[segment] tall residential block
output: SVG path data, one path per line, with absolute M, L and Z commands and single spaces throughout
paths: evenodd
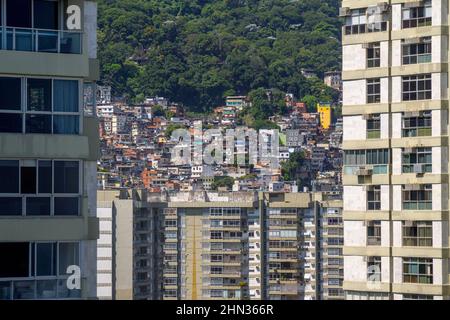
M 100 300 L 151 300 L 158 299 L 161 287 L 159 283 L 160 265 L 163 261 L 158 259 L 162 257 L 162 252 L 157 245 L 162 242 L 156 238 L 161 235 L 157 217 L 157 210 L 149 207 L 146 200 L 146 193 L 134 191 L 98 191 L 98 200 L 97 215 L 99 219 L 100 233 L 97 245 L 97 294 Z
M 96 240 L 98 236 L 98 220 L 96 216 L 96 163 L 98 156 L 98 124 L 93 111 L 95 100 L 93 95 L 98 74 L 98 63 L 96 55 L 96 27 L 97 7 L 93 1 L 4 0 L 0 2 L 0 242 L 0 299 L 85 299 L 96 298 Z M 66 23 L 69 17 L 75 22 L 76 31 L 71 23 Z
M 344 20 L 343 33 L 343 146 L 345 153 L 343 174 L 344 192 L 344 288 L 347 299 L 448 299 L 450 295 L 449 276 L 449 174 L 448 114 L 449 2 L 441 0 L 407 1 L 344 0 L 340 12 Z
M 152 193 L 139 190 L 98 191 L 98 215 L 100 219 L 100 239 L 98 243 L 98 296 L 105 299 L 163 299 L 167 300 L 226 299 L 230 300 L 253 299 L 280 299 L 287 300 L 310 299 L 342 299 L 342 201 L 333 199 L 326 194 L 310 193 L 206 192 Z M 141 254 L 145 252 L 145 266 L 148 277 L 139 277 Z M 138 244 L 142 235 L 137 227 L 141 225 L 137 217 L 146 221 L 143 242 Z M 141 280 L 147 281 L 147 289 L 143 295 L 137 295 L 145 284 Z

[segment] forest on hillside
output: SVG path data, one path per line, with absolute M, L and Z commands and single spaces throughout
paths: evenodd
M 257 94 L 263 89 L 274 89 L 281 92 L 292 92 L 298 99 L 328 101 L 335 101 L 337 93 L 324 85 L 319 78 L 304 78 L 301 73 L 302 69 L 312 70 L 322 77 L 324 72 L 340 69 L 340 21 L 338 16 L 339 0 L 99 0 L 99 56 L 101 64 L 102 84 L 111 85 L 115 96 L 121 96 L 132 102 L 141 102 L 145 97 L 158 95 L 183 104 L 192 112 L 206 112 L 222 104 L 224 96 L 240 94 Z

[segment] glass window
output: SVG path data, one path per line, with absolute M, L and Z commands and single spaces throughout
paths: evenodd
M 13 216 L 22 215 L 22 198 L 20 197 L 0 197 L 0 216 Z
M 15 281 L 14 284 L 14 298 L 15 300 L 26 299 L 34 299 L 35 297 L 34 290 L 35 292 L 35 281 Z
M 59 216 L 75 216 L 79 215 L 79 198 L 77 197 L 55 197 L 54 200 L 54 215 Z
M 23 163 L 21 167 L 21 193 L 24 194 L 35 194 L 36 192 L 36 182 L 37 184 L 36 170 L 35 161 L 33 160 L 29 160 L 31 161 L 27 161 L 27 163 Z
M 52 111 L 51 105 L 52 93 L 51 95 L 52 87 L 52 83 L 51 79 L 27 79 L 28 91 L 28 104 L 27 111 Z
M 64 112 L 79 112 L 79 96 L 78 81 L 74 80 L 54 80 L 54 97 L 53 95 L 54 103 L 54 107 L 53 111 Z
M 31 0 L 6 0 L 7 11 L 6 12 L 7 26 L 13 27 L 28 28 L 32 28 L 32 15 Z
M 370 48 L 367 49 L 367 67 L 370 68 L 380 67 L 380 60 L 381 54 L 380 43 L 378 42 L 376 43 L 372 43 L 370 47 Z
M 79 265 L 79 244 L 75 242 L 76 243 L 59 243 L 59 271 L 60 275 L 67 275 L 66 271 L 69 266 L 74 265 Z
M 432 8 L 431 0 L 426 0 L 422 6 L 412 6 L 412 7 L 404 5 L 402 14 L 403 24 L 403 28 L 412 28 L 426 26 L 432 26 L 432 12 L 431 8 Z
M 402 133 L 403 137 L 428 136 L 432 136 L 432 128 L 431 130 L 432 122 L 432 115 L 430 111 L 422 111 L 424 112 L 410 113 L 403 113 L 402 120 Z
M 433 259 L 423 258 L 403 258 L 403 283 L 412 283 L 433 284 Z
M 81 298 L 81 290 L 77 289 L 68 289 L 67 286 L 67 280 L 65 279 L 59 279 L 58 282 L 58 298 Z
M 53 117 L 53 133 L 56 134 L 79 134 L 79 116 L 72 116 L 56 115 L 54 116 Z
M 72 193 L 76 194 L 79 193 L 79 161 L 54 161 L 54 193 Z
M 51 213 L 51 208 L 50 204 L 51 202 L 51 198 L 49 197 L 27 197 L 26 200 L 26 215 L 29 216 L 49 216 Z
M 36 298 L 39 299 L 52 299 L 56 298 L 56 294 L 57 280 L 40 280 L 36 282 L 36 289 L 37 293 Z
M 34 17 L 34 28 L 43 29 L 54 30 L 58 29 L 58 1 L 38 0 L 34 0 L 34 11 L 33 9 Z
M 0 193 L 19 193 L 19 160 L 0 160 L 0 176 L 2 181 L 0 184 Z
M 381 257 L 368 257 L 367 268 L 368 272 L 367 276 L 369 281 L 377 281 L 377 282 L 381 281 Z
M 0 263 L 0 278 L 25 277 L 29 277 L 29 244 L 25 242 L 21 243 L 0 243 L 0 255 L 2 258 L 2 263 Z
M 377 246 L 381 245 L 381 221 L 368 221 L 367 224 L 367 243 L 369 246 L 372 245 Z
M 39 161 L 38 164 L 38 193 L 52 193 L 52 161 Z
M 380 103 L 381 99 L 381 88 L 380 79 L 378 78 L 376 79 L 371 79 L 367 80 L 367 103 Z
M 22 126 L 23 128 L 22 120 L 22 116 L 21 114 L 9 113 L 0 113 L 0 132 L 3 133 L 22 133 Z
M 56 276 L 56 243 L 36 243 L 36 276 Z
M 403 246 L 407 246 L 432 247 L 432 221 L 403 221 Z
M 27 114 L 26 119 L 26 133 L 36 133 L 51 134 L 52 130 L 51 121 L 51 115 L 33 114 Z
M 406 76 L 402 78 L 402 93 L 403 101 L 424 100 L 428 100 L 432 98 L 432 83 L 430 74 L 423 75 Z
M 17 111 L 21 110 L 21 78 L 16 78 L 0 77 L 0 110 L 17 110 Z

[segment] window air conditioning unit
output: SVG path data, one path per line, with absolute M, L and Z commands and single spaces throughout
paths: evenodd
M 419 38 L 415 37 L 416 38 L 411 38 L 405 39 L 402 41 L 404 45 L 405 44 L 415 44 L 423 42 L 420 40 L 423 38 Z
M 411 8 L 415 8 L 419 7 L 424 6 L 424 1 L 417 1 L 413 2 L 408 2 L 404 3 L 403 8 L 406 9 Z
M 363 43 L 362 46 L 363 49 L 368 49 L 373 48 L 373 43 Z
M 417 174 L 424 174 L 425 172 L 425 165 L 421 164 L 414 164 L 413 168 L 413 172 Z
M 345 17 L 351 15 L 351 9 L 348 7 L 343 7 L 339 9 L 339 16 L 341 17 Z
M 368 168 L 361 167 L 361 168 L 356 171 L 356 175 L 359 176 L 371 176 L 373 174 L 373 170 Z
M 413 225 L 413 221 L 404 221 L 404 226 L 407 227 L 412 227 Z
M 408 185 L 405 185 L 404 188 L 405 191 L 420 191 L 421 189 L 421 185 L 419 184 L 410 185 L 412 184 Z
M 362 115 L 363 120 L 369 120 L 373 119 L 374 115 L 373 117 L 373 114 L 366 114 Z
M 416 149 L 414 148 L 404 148 L 403 151 L 404 154 L 407 154 L 416 153 Z

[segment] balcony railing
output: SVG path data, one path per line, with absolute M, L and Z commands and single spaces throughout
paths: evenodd
M 32 29 L 24 28 L 2 27 L 4 28 L 0 28 L 1 49 L 4 50 L 20 51 L 39 52 L 53 53 L 72 54 L 82 54 L 82 32 L 61 30 Z

